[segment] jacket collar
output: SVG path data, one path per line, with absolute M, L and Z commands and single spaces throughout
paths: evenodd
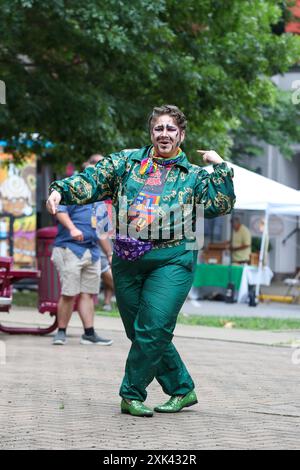
M 149 153 L 150 149 L 154 146 L 150 145 L 149 145 L 137 150 L 132 154 L 132 160 L 141 162 L 144 158 L 146 158 Z M 178 166 L 182 168 L 188 173 L 190 164 L 187 158 L 185 153 L 183 152 L 184 157 L 183 158 L 180 162 L 175 163 L 175 166 Z

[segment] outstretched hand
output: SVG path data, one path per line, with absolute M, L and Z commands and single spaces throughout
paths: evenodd
M 57 207 L 59 204 L 61 200 L 61 194 L 57 191 L 53 190 L 55 191 L 52 191 L 47 201 L 46 202 L 46 207 L 48 211 L 51 215 L 55 215 L 57 211 Z
M 197 150 L 197 152 L 201 154 L 203 158 L 204 163 L 211 164 L 219 164 L 225 161 L 213 150 Z

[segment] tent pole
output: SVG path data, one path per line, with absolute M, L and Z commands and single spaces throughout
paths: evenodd
M 234 210 L 232 210 L 230 217 L 230 236 L 229 247 L 230 259 L 230 263 L 228 267 L 228 282 L 225 297 L 225 302 L 228 303 L 232 303 L 234 302 L 235 294 L 235 287 L 232 282 L 232 251 L 233 231 L 233 224 Z
M 256 301 L 258 302 L 260 283 L 263 266 L 264 253 L 265 253 L 266 240 L 268 232 L 268 227 L 269 213 L 268 209 L 266 209 L 265 214 L 264 229 L 261 242 L 259 258 L 258 275 L 258 279 L 256 285 L 256 292 L 255 290 L 256 297 Z
M 234 209 L 233 209 L 230 216 L 230 249 L 229 247 L 230 258 L 228 282 L 230 284 L 232 284 L 232 251 L 233 233 L 233 225 Z

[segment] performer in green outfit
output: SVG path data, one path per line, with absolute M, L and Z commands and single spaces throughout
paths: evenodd
M 120 390 L 122 412 L 137 416 L 153 416 L 153 410 L 143 404 L 147 396 L 146 388 L 155 377 L 170 398 L 165 404 L 155 407 L 155 412 L 172 413 L 197 403 L 194 383 L 181 358 L 172 342 L 173 334 L 178 314 L 192 285 L 198 250 L 190 249 L 186 242 L 191 238 L 186 234 L 182 216 L 178 216 L 178 209 L 188 206 L 194 224 L 197 205 L 203 205 L 205 218 L 231 213 L 235 200 L 232 178 L 233 172 L 215 151 L 199 150 L 205 163 L 213 163 L 214 171 L 210 174 L 199 166 L 191 164 L 180 147 L 185 137 L 186 117 L 176 106 L 165 105 L 153 109 L 149 119 L 150 133 L 152 144 L 136 150 L 125 150 L 105 156 L 95 167 L 89 167 L 82 173 L 51 184 L 47 208 L 54 215 L 58 204 L 86 204 L 101 200 L 111 199 L 117 215 L 116 233 L 112 266 L 117 303 L 127 335 L 132 342 L 126 363 L 125 374 Z M 127 206 L 124 206 L 124 197 L 127 197 Z

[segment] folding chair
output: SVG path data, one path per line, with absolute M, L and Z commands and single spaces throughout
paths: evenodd
M 296 274 L 294 278 L 288 278 L 284 279 L 284 284 L 288 286 L 285 296 L 289 295 L 293 297 L 293 302 L 297 302 L 300 296 L 300 291 L 299 293 L 300 285 L 300 269 Z

